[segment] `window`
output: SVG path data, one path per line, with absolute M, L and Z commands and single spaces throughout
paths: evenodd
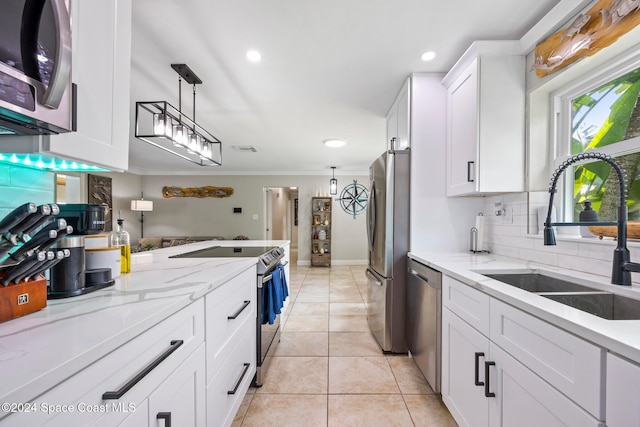
M 628 61 L 626 66 L 618 68 L 616 74 L 610 72 L 559 96 L 561 109 L 556 113 L 559 120 L 558 148 L 555 160 L 557 165 L 572 155 L 588 151 L 602 152 L 614 157 L 627 173 L 627 180 L 629 220 L 640 220 L 640 162 L 640 81 L 640 60 Z M 569 169 L 565 175 L 563 216 L 565 220 L 576 221 L 585 201 L 590 201 L 600 220 L 615 220 L 617 216 L 617 177 L 606 162 L 598 161 L 573 166 L 573 183 L 569 182 L 571 175 Z

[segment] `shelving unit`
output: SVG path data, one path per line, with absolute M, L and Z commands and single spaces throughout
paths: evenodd
M 331 214 L 332 210 L 330 197 L 313 197 L 311 208 L 312 212 L 311 223 L 311 266 L 331 266 L 331 255 L 332 251 L 331 244 L 331 232 L 332 221 Z

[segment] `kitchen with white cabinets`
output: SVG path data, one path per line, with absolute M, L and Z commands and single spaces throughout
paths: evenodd
M 608 284 L 614 241 L 563 235 L 553 247 L 543 245 L 538 216 L 548 202 L 547 185 L 553 171 L 562 161 L 556 147 L 568 108 L 557 98 L 579 81 L 578 94 L 597 86 L 595 80 L 636 67 L 640 32 L 634 26 L 639 13 L 630 2 L 564 0 L 528 5 L 533 21 L 522 30 L 496 35 L 480 32 L 462 42 L 434 69 L 411 61 L 395 67 L 382 85 L 375 79 L 380 63 L 360 56 L 366 70 L 338 66 L 337 45 L 350 45 L 353 31 L 336 38 L 315 35 L 332 43 L 321 66 L 322 78 L 294 66 L 290 55 L 305 38 L 286 37 L 286 52 L 272 50 L 260 67 L 224 58 L 215 34 L 238 19 L 227 7 L 204 5 L 183 37 L 169 41 L 175 28 L 167 23 L 165 5 L 125 0 L 107 2 L 67 1 L 73 26 L 71 81 L 75 84 L 76 128 L 73 132 L 38 136 L 0 137 L 0 152 L 58 157 L 84 180 L 87 174 L 77 164 L 93 165 L 109 170 L 94 172 L 114 179 L 113 213 L 120 210 L 137 238 L 139 216 L 126 205 L 141 194 L 157 203 L 155 212 L 144 213 L 145 234 L 250 234 L 254 245 L 265 231 L 264 186 L 297 186 L 296 221 L 309 219 L 312 197 L 332 197 L 331 267 L 309 267 L 308 224 L 301 224 L 298 265 L 311 273 L 306 284 L 292 283 L 293 289 L 304 288 L 307 299 L 293 305 L 311 311 L 312 303 L 325 304 L 323 315 L 311 314 L 306 325 L 288 311 L 283 317 L 284 331 L 299 334 L 322 316 L 321 333 L 327 335 L 325 357 L 313 360 L 326 369 L 324 393 L 295 393 L 297 398 L 317 397 L 321 425 L 336 425 L 343 399 L 381 401 L 382 393 L 344 392 L 334 374 L 350 358 L 339 352 L 340 333 L 360 336 L 364 331 L 336 331 L 347 316 L 360 329 L 358 267 L 366 265 L 366 219 L 341 212 L 339 195 L 329 195 L 330 167 L 336 165 L 339 190 L 355 181 L 368 186 L 366 167 L 377 153 L 389 149 L 411 149 L 411 258 L 442 273 L 441 394 L 433 407 L 461 426 L 584 425 L 621 427 L 640 424 L 634 399 L 640 374 L 640 319 L 606 319 L 484 275 L 534 272 L 584 284 L 612 298 L 638 299 L 639 275 L 634 274 L 632 287 Z M 137 253 L 131 273 L 118 278 L 114 287 L 81 297 L 48 302 L 45 309 L 0 324 L 1 400 L 0 425 L 183 425 L 187 426 L 252 425 L 261 402 L 289 394 L 271 383 L 260 392 L 249 389 L 256 370 L 256 259 L 217 260 L 175 259 L 168 256 L 212 245 L 208 242 Z M 225 144 L 225 164 L 217 170 L 173 166 L 182 160 L 165 153 L 154 155 L 135 138 L 134 102 L 168 98 L 174 104 L 170 62 L 190 62 L 201 76 L 207 70 L 204 102 L 198 104 L 198 120 L 212 125 Z M 570 30 L 560 40 L 580 41 L 584 25 L 611 19 L 611 15 L 585 18 L 594 5 L 613 8 L 625 30 L 619 41 L 570 65 L 538 78 L 540 62 L 533 48 L 559 30 Z M 0 219 L 26 197 L 40 204 L 53 202 L 55 172 L 29 170 L 2 157 L 0 167 Z M 416 369 L 405 368 L 422 386 L 419 394 L 397 392 L 391 397 L 405 415 L 394 420 L 401 425 L 423 425 L 415 408 L 428 387 Z M 162 197 L 165 184 L 190 189 L 216 185 L 236 188 L 234 198 L 201 200 Z M 412 359 L 378 353 L 369 360 L 404 388 L 398 365 Z M 469 254 L 469 235 L 479 212 L 484 216 L 485 253 Z M 347 151 L 326 151 L 317 130 L 319 122 L 325 131 L 348 135 Z M 329 90 L 333 85 L 348 98 L 365 86 L 368 93 L 353 104 L 343 106 Z M 358 302 L 337 302 L 347 277 Z M 209 38 L 196 36 L 206 16 L 217 16 Z M 337 123 L 352 110 L 358 112 L 347 120 L 367 131 L 360 135 Z M 370 36 L 377 46 L 413 46 L 414 36 L 395 44 Z M 310 356 L 276 356 L 275 369 Z M 312 101 L 303 104 L 282 88 L 290 86 Z M 264 83 L 259 74 L 283 76 L 287 83 Z M 611 155 L 639 149 L 634 137 Z M 276 418 L 300 424 L 282 405 Z M 270 17 L 274 10 L 254 3 L 256 15 Z M 303 3 L 298 11 L 324 17 L 323 12 Z M 243 37 L 224 37 L 230 47 L 250 42 Z M 252 128 L 241 112 L 260 118 L 260 128 Z M 266 18 L 244 33 L 263 34 Z M 628 241 L 632 259 L 637 259 L 640 244 Z M 258 95 L 263 89 L 278 105 L 266 104 Z M 402 14 L 409 28 L 412 16 L 423 16 L 418 11 Z M 184 101 L 185 112 L 195 115 L 195 84 L 193 106 Z M 400 49 L 385 50 L 390 65 Z M 262 163 L 241 158 L 257 151 Z M 292 66 L 268 67 L 286 57 Z M 287 239 L 268 242 L 291 250 Z M 571 51 L 589 51 L 589 39 Z M 285 142 L 282 153 L 268 143 Z M 265 31 L 277 38 L 281 32 L 271 27 Z M 353 303 L 348 316 L 337 314 Z M 383 6 L 369 12 L 385 16 Z M 395 9 L 425 7 L 413 3 Z M 343 73 L 349 84 L 336 84 Z M 593 30 L 601 35 L 608 23 Z M 325 302 L 313 301 L 321 291 Z M 571 205 L 565 193 L 557 198 Z M 332 21 L 337 29 L 347 24 Z

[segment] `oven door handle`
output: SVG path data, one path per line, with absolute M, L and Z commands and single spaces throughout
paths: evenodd
M 261 277 L 263 278 L 260 281 L 259 279 L 258 288 L 260 289 L 263 287 L 264 283 L 265 283 L 272 279 L 272 274 L 269 274 Z

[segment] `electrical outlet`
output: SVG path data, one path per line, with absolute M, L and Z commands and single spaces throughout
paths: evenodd
M 253 214 L 252 219 L 254 220 L 258 220 L 258 214 Z

